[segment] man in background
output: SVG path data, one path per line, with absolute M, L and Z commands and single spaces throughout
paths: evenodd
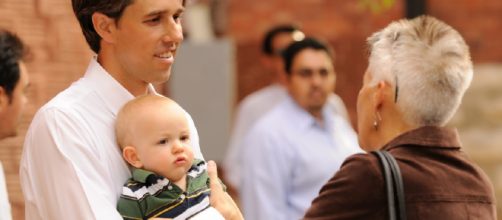
M 243 147 L 242 143 L 245 137 L 256 121 L 257 121 L 266 113 L 276 105 L 288 97 L 286 88 L 287 80 L 287 75 L 284 71 L 284 66 L 281 54 L 282 51 L 293 42 L 302 40 L 306 37 L 301 30 L 293 25 L 282 25 L 271 28 L 265 35 L 263 42 L 262 49 L 263 57 L 262 61 L 267 70 L 274 74 L 274 83 L 251 94 L 241 101 L 237 109 L 227 152 L 223 165 L 225 172 L 225 177 L 227 184 L 232 186 L 239 190 L 239 186 L 241 182 L 241 164 L 243 152 Z M 331 92 L 328 98 L 328 103 L 333 106 L 334 112 L 348 120 L 348 115 L 345 106 L 339 96 Z
M 17 135 L 17 129 L 20 119 L 21 114 L 27 101 L 25 91 L 29 83 L 28 75 L 23 60 L 26 53 L 25 47 L 20 39 L 14 34 L 6 30 L 0 29 L 0 140 Z M 2 164 L 0 161 L 0 220 L 8 220 L 12 219 L 5 178 Z
M 337 171 L 345 158 L 359 151 L 356 134 L 347 120 L 336 112 L 333 106 L 327 102 L 335 87 L 336 77 L 333 62 L 333 54 L 329 47 L 321 42 L 312 38 L 308 38 L 292 43 L 283 53 L 285 70 L 287 77 L 286 81 L 287 97 L 277 104 L 260 118 L 250 130 L 243 142 L 241 179 L 241 200 L 245 219 L 272 219 L 277 220 L 300 219 L 325 182 Z

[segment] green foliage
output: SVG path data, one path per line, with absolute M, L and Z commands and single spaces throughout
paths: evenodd
M 359 0 L 360 4 L 364 7 L 367 8 L 374 13 L 381 13 L 389 9 L 395 4 L 395 0 Z

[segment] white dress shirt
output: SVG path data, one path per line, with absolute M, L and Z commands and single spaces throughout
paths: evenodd
M 21 186 L 24 193 L 26 218 L 32 220 L 83 219 L 118 220 L 122 218 L 116 210 L 116 206 L 123 184 L 130 176 L 130 172 L 115 139 L 114 125 L 116 116 L 120 108 L 128 101 L 134 98 L 128 91 L 104 70 L 96 60 L 92 59 L 84 76 L 54 98 L 39 110 L 33 120 L 26 136 L 20 167 Z M 202 159 L 197 132 L 191 117 L 186 113 L 192 134 L 192 144 L 196 157 Z M 150 92 L 155 92 L 151 85 Z
M 10 220 L 12 219 L 11 212 L 11 208 L 8 197 L 8 193 L 7 190 L 5 177 L 3 167 L 1 161 L 0 163 L 0 220 Z
M 242 143 L 244 138 L 256 121 L 257 121 L 266 113 L 289 96 L 285 87 L 278 84 L 272 84 L 249 95 L 241 101 L 237 108 L 234 118 L 234 122 L 231 135 L 229 140 L 229 144 L 225 158 L 223 162 L 223 166 L 225 170 L 225 175 L 227 182 L 238 189 L 240 185 L 240 181 L 242 169 L 241 163 L 243 152 L 243 148 Z M 327 102 L 337 114 L 348 120 L 348 114 L 345 105 L 339 96 L 335 94 L 331 94 L 329 97 Z
M 356 134 L 348 122 L 340 116 L 332 114 L 331 106 L 325 105 L 322 111 L 323 125 L 319 124 L 312 115 L 299 106 L 292 98 L 288 97 L 265 115 L 253 126 L 243 142 L 244 152 L 241 163 L 243 167 L 241 187 L 241 200 L 245 219 L 252 220 L 270 219 L 283 220 L 300 219 L 318 193 L 321 188 L 334 174 L 339 168 L 346 157 L 361 151 L 357 143 Z

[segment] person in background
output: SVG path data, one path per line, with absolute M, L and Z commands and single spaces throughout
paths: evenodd
M 20 39 L 14 34 L 4 29 L 0 29 L 0 140 L 17 135 L 17 130 L 24 107 L 27 102 L 26 93 L 29 83 L 29 77 L 23 60 L 26 55 L 26 48 Z M 0 161 L 0 220 L 8 220 L 12 219 L 5 178 L 2 164 Z
M 288 97 L 287 86 L 287 75 L 284 71 L 284 66 L 281 52 L 293 42 L 303 40 L 305 36 L 298 27 L 291 25 L 280 25 L 272 28 L 266 33 L 263 40 L 262 51 L 263 55 L 262 62 L 268 71 L 275 75 L 273 83 L 249 95 L 238 105 L 235 116 L 226 156 L 223 162 L 223 166 L 225 171 L 225 178 L 229 184 L 238 190 L 241 183 L 241 163 L 244 149 L 243 140 L 253 125 L 264 115 L 282 101 Z M 345 105 L 339 96 L 331 92 L 328 97 L 328 103 L 333 106 L 334 114 L 339 115 L 348 120 L 348 114 Z
M 360 151 L 357 142 L 357 137 L 349 122 L 343 116 L 334 113 L 333 106 L 328 104 L 328 98 L 335 89 L 336 75 L 333 63 L 334 54 L 328 46 L 313 38 L 306 38 L 291 44 L 283 51 L 284 67 L 287 74 L 286 83 L 288 94 L 286 98 L 276 105 L 256 122 L 243 142 L 243 157 L 240 163 L 242 164 L 241 201 L 245 219 L 300 219 L 323 185 L 338 169 L 346 157 Z

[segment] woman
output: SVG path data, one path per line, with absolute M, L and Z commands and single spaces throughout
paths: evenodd
M 402 173 L 405 197 L 407 219 L 496 219 L 495 202 L 493 188 L 483 171 L 470 161 L 462 151 L 456 130 L 443 127 L 457 110 L 462 98 L 472 79 L 472 64 L 467 46 L 459 33 L 446 24 L 431 17 L 423 16 L 414 19 L 394 22 L 368 39 L 370 49 L 369 66 L 365 74 L 363 85 L 360 91 L 357 104 L 359 140 L 361 146 L 365 151 L 386 150 L 395 157 Z M 347 159 L 338 172 L 321 190 L 319 195 L 305 215 L 304 219 L 388 219 L 385 183 L 378 159 L 372 154 L 357 154 Z

